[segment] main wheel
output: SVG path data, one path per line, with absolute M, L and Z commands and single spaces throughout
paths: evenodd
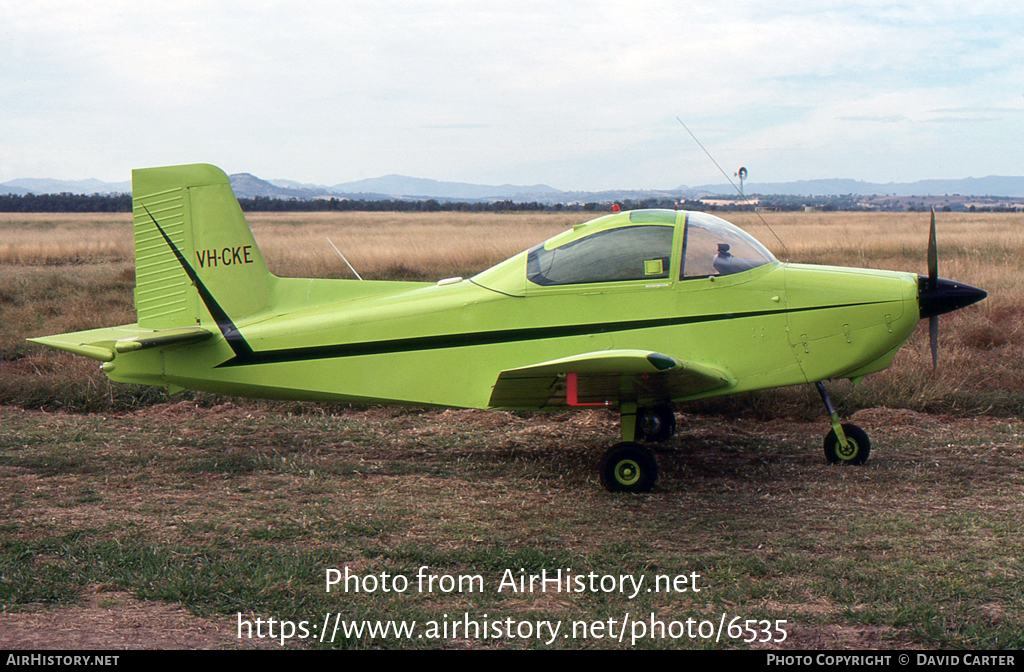
M 666 441 L 674 434 L 676 426 L 675 415 L 672 407 L 667 404 L 658 406 L 640 409 L 637 414 L 636 439 L 654 443 Z
M 845 450 L 840 444 L 834 430 L 830 430 L 824 440 L 824 453 L 827 460 L 830 464 L 841 464 L 860 465 L 866 462 L 870 454 L 870 441 L 866 432 L 854 424 L 841 424 L 849 446 Z
M 649 449 L 639 444 L 631 442 L 622 442 L 609 448 L 602 457 L 599 467 L 600 479 L 605 488 L 612 492 L 646 493 L 650 491 L 656 483 L 658 476 L 657 462 Z

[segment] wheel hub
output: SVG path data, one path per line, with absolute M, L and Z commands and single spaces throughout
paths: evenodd
M 630 460 L 623 460 L 616 465 L 615 470 L 615 478 L 621 484 L 627 486 L 632 485 L 639 481 L 640 477 L 640 468 L 636 461 Z

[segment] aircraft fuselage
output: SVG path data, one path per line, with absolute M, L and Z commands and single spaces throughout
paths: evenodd
M 724 368 L 735 378 L 735 385 L 690 397 L 726 394 L 841 377 L 856 378 L 886 367 L 918 322 L 916 274 L 776 263 L 734 275 L 658 282 L 630 282 L 533 288 L 524 285 L 518 294 L 486 286 L 511 287 L 505 276 L 525 274 L 525 261 L 515 257 L 485 276 L 446 285 L 276 278 L 272 294 L 309 296 L 312 305 L 285 314 L 261 313 L 235 325 L 253 353 L 236 353 L 225 338 L 197 346 L 123 354 L 103 367 L 112 380 L 179 387 L 255 397 L 490 408 L 493 383 L 502 371 L 585 352 L 630 349 L 664 352 Z M 362 294 L 331 302 L 329 296 Z

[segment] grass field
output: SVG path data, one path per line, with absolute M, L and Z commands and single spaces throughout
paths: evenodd
M 733 618 L 784 621 L 785 642 L 753 645 L 786 648 L 1024 647 L 1024 540 L 1019 505 L 1024 487 L 1022 344 L 1024 301 L 1018 261 L 1024 251 L 1019 215 L 939 215 L 940 273 L 989 290 L 988 301 L 944 319 L 940 371 L 931 374 L 926 334 L 917 333 L 889 369 L 856 387 L 833 385 L 842 411 L 872 433 L 873 459 L 862 469 L 828 467 L 820 454 L 826 424 L 815 393 L 799 388 L 680 408 L 678 433 L 659 454 L 663 480 L 650 496 L 613 496 L 600 489 L 593 467 L 616 435 L 616 416 L 600 411 L 552 414 L 365 408 L 225 400 L 201 394 L 169 399 L 163 391 L 107 384 L 93 362 L 36 349 L 24 337 L 133 321 L 131 241 L 125 216 L 0 215 L 0 640 L 11 646 L 238 646 L 236 615 L 310 622 L 317 633 L 327 612 L 349 619 L 496 620 L 561 623 L 557 647 L 621 647 L 637 634 L 636 619 L 729 623 Z M 365 277 L 427 279 L 472 274 L 587 217 L 580 215 L 406 215 L 361 213 L 333 216 L 298 214 L 248 217 L 274 273 L 345 277 L 347 270 L 323 238 L 329 235 Z M 892 215 L 798 213 L 766 216 L 794 260 L 925 272 L 927 214 Z M 698 574 L 704 590 L 672 593 L 497 593 L 504 571 L 568 570 L 646 578 Z M 326 593 L 325 570 L 345 567 L 363 576 L 385 572 L 413 577 L 423 564 L 439 575 L 480 575 L 484 592 Z M 456 636 L 437 638 L 339 637 L 335 647 L 546 647 L 545 640 Z M 704 639 L 639 638 L 636 647 L 746 647 L 741 638 Z M 634 624 L 621 644 L 607 625 L 576 639 L 560 637 L 573 623 L 622 622 L 628 613 Z M 731 215 L 780 255 L 784 253 L 752 215 Z M 327 646 L 294 639 L 288 646 Z

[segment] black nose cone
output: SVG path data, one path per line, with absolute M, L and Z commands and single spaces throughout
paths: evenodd
M 921 319 L 957 310 L 985 299 L 987 295 L 985 291 L 966 284 L 941 278 L 936 278 L 934 287 L 930 287 L 929 277 L 919 275 L 919 310 Z

